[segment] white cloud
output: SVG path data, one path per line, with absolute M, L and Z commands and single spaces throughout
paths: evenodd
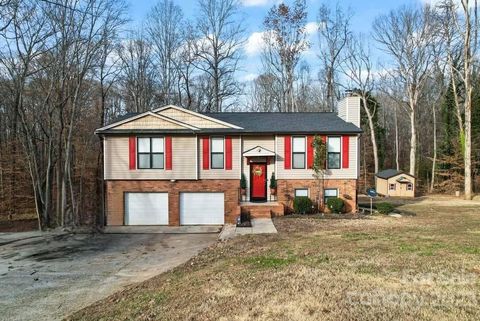
M 275 2 L 276 1 L 268 0 L 242 0 L 241 3 L 245 6 L 265 6 Z
M 240 80 L 244 82 L 252 81 L 258 77 L 258 74 L 256 73 L 249 73 L 240 77 Z
M 253 56 L 261 52 L 265 45 L 264 38 L 263 40 L 264 34 L 264 32 L 253 32 L 248 38 L 248 39 L 244 47 L 245 53 L 249 56 Z
M 318 28 L 318 24 L 315 22 L 310 22 L 305 25 L 305 30 L 308 35 L 313 34 L 317 32 Z

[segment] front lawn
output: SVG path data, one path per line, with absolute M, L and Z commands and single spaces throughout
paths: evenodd
M 274 219 L 279 235 L 248 235 L 223 243 L 219 243 L 184 265 L 110 297 L 71 316 L 70 320 L 296 320 L 480 320 L 480 203 L 437 201 L 429 200 L 401 207 L 418 215 L 399 218 L 379 216 L 368 219 L 340 220 L 298 217 L 286 217 Z

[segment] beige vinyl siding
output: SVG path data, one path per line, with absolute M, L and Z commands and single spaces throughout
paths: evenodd
M 196 136 L 172 136 L 172 170 L 158 169 L 143 169 L 129 170 L 129 137 L 124 137 L 110 136 L 105 138 L 104 142 L 105 160 L 105 179 L 192 179 L 196 179 Z
M 120 125 L 115 127 L 114 129 L 186 129 L 187 127 L 182 126 L 166 120 L 150 115 L 145 116 L 137 119 Z
M 376 177 L 376 188 L 378 193 L 385 195 L 393 196 L 410 197 L 415 197 L 415 178 L 404 174 L 399 174 L 397 175 L 388 179 L 389 180 Z M 414 188 L 410 191 L 407 190 L 407 183 L 401 183 L 396 180 L 402 176 L 406 178 L 406 179 L 410 181 Z M 389 190 L 389 184 L 395 184 L 395 190 Z
M 271 151 L 275 151 L 275 138 L 272 134 L 272 136 L 242 136 L 243 146 L 243 148 L 242 153 L 247 151 L 257 146 L 260 146 L 267 149 Z
M 308 169 L 284 169 L 284 136 L 280 134 L 277 138 L 277 146 L 276 150 L 277 156 L 277 179 L 313 179 L 314 170 Z M 357 166 L 358 136 L 350 136 L 349 143 L 349 168 L 333 169 L 327 169 L 324 178 L 327 179 L 357 179 L 357 172 L 358 174 Z
M 268 136 L 242 136 L 242 146 L 243 144 L 242 154 L 247 151 L 257 146 L 260 146 L 267 149 L 271 151 L 275 151 L 275 136 L 270 135 Z M 245 202 L 250 200 L 250 167 L 245 157 L 242 156 L 242 171 L 245 175 L 247 182 L 248 193 L 245 198 Z M 273 159 L 267 167 L 267 199 L 270 199 L 270 189 L 269 187 L 271 174 L 275 171 L 275 164 Z M 259 160 L 265 161 L 265 157 L 258 157 Z M 255 160 L 256 158 L 251 159 Z
M 352 123 L 358 127 L 360 127 L 360 97 L 356 96 L 349 97 L 345 97 L 339 101 L 337 106 L 338 110 L 338 116 L 347 122 Z
M 239 136 L 232 136 L 232 170 L 220 169 L 215 169 L 203 170 L 203 140 L 200 138 L 198 138 L 198 157 L 199 179 L 240 179 L 241 165 L 240 151 L 241 145 Z M 226 154 L 224 154 L 224 159 L 225 161 Z M 209 162 L 210 166 L 211 164 L 210 160 Z
M 219 123 L 185 112 L 172 108 L 168 108 L 159 112 L 159 114 L 166 116 L 185 123 L 198 128 L 230 128 L 227 126 Z

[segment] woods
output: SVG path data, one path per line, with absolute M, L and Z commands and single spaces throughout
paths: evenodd
M 103 225 L 103 159 L 101 142 L 93 131 L 128 113 L 147 111 L 169 103 L 200 112 L 241 111 L 284 112 L 335 111 L 335 103 L 347 89 L 362 99 L 362 119 L 360 192 L 373 185 L 374 173 L 387 168 L 402 169 L 417 177 L 418 191 L 437 193 L 453 193 L 461 190 L 467 200 L 480 189 L 480 91 L 478 61 L 479 27 L 477 2 L 472 0 L 445 0 L 436 2 L 435 6 L 421 5 L 402 6 L 378 16 L 371 24 L 371 34 L 359 33 L 351 27 L 355 12 L 348 8 L 326 2 L 314 13 L 304 0 L 295 0 L 273 5 L 259 27 L 261 60 L 252 80 L 238 77 L 248 58 L 245 54 L 249 35 L 242 14 L 243 4 L 235 0 L 198 0 L 194 16 L 186 16 L 179 3 L 171 0 L 161 0 L 154 4 L 142 24 L 131 29 L 128 5 L 124 1 L 104 0 L 0 0 L 0 215 L 10 220 L 37 216 L 40 228 L 62 226 Z

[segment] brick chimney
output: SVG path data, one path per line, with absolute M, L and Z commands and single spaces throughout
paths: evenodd
M 337 109 L 337 113 L 339 117 L 348 122 L 352 123 L 358 127 L 360 127 L 360 97 L 356 95 L 350 90 L 346 90 L 343 98 L 338 101 Z

